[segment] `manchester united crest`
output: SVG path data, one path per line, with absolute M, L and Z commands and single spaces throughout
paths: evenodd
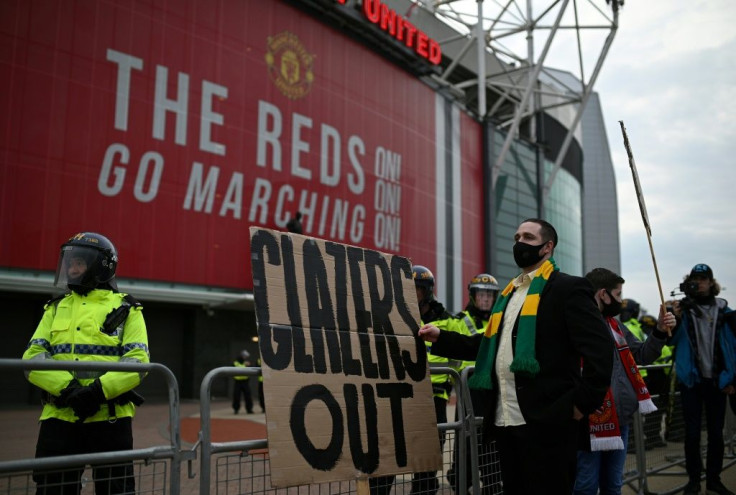
M 267 43 L 268 49 L 265 57 L 270 77 L 278 89 L 287 97 L 293 99 L 303 98 L 310 91 L 314 78 L 313 67 L 314 55 L 307 52 L 297 36 L 290 32 L 285 31 L 272 37 L 268 37 Z

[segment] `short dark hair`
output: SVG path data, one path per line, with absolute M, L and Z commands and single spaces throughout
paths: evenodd
M 541 229 L 540 230 L 541 236 L 544 242 L 553 241 L 553 248 L 557 246 L 558 242 L 558 236 L 556 231 L 554 227 L 548 222 L 544 220 L 537 218 L 530 218 L 523 221 L 522 223 L 526 223 L 528 222 L 535 223 L 539 225 Z
M 603 289 L 610 290 L 615 289 L 617 285 L 625 283 L 625 281 L 622 277 L 608 269 L 598 267 L 600 268 L 595 268 L 585 275 L 585 277 L 593 286 L 596 291 Z

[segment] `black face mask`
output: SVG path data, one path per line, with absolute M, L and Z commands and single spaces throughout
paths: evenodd
M 602 301 L 601 302 L 603 306 L 601 311 L 603 316 L 610 317 L 614 317 L 620 314 L 622 309 L 622 302 L 616 300 L 611 294 L 608 290 L 604 291 L 609 295 L 611 302 L 607 304 Z
M 522 269 L 533 265 L 541 261 L 544 256 L 539 254 L 540 249 L 544 246 L 545 242 L 536 246 L 518 241 L 513 245 L 513 253 L 516 264 Z

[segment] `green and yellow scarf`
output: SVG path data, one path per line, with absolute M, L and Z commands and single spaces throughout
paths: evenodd
M 511 372 L 534 377 L 539 371 L 539 365 L 535 355 L 536 319 L 541 294 L 552 273 L 558 269 L 553 258 L 549 258 L 540 267 L 531 283 L 520 312 L 514 358 L 510 366 Z M 514 280 L 512 280 L 501 293 L 494 305 L 490 319 L 487 325 L 477 357 L 475 371 L 469 382 L 470 388 L 483 389 L 492 389 L 492 375 L 498 344 L 498 334 L 503 318 L 503 314 L 514 288 Z

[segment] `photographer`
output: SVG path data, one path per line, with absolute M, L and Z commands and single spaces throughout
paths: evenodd
M 675 370 L 682 401 L 682 406 L 686 432 L 685 447 L 686 467 L 689 481 L 683 493 L 688 494 L 700 493 L 700 479 L 702 468 L 700 449 L 700 431 L 702 410 L 705 405 L 707 432 L 706 486 L 708 493 L 723 495 L 735 495 L 720 482 L 720 475 L 723 465 L 724 446 L 723 433 L 727 396 L 735 393 L 736 363 L 735 347 L 736 339 L 732 325 L 733 310 L 728 308 L 726 300 L 717 297 L 720 287 L 708 265 L 696 264 L 680 286 L 686 297 L 680 301 L 677 309 L 680 317 L 670 342 L 674 345 Z

